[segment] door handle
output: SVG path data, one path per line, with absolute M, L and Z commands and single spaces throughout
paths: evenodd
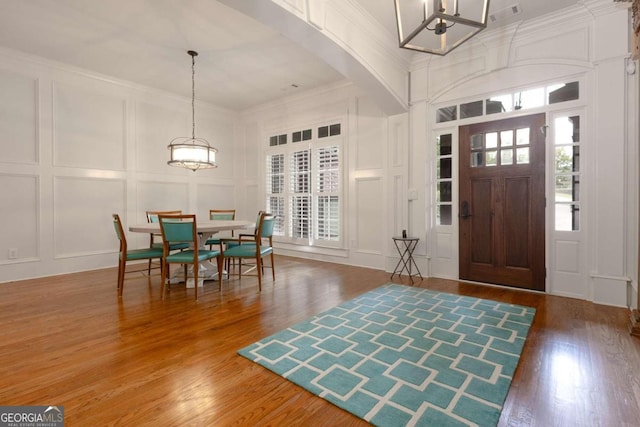
M 466 219 L 472 216 L 473 215 L 469 213 L 469 206 L 467 201 L 463 201 L 461 205 L 460 213 L 460 217 L 463 219 Z

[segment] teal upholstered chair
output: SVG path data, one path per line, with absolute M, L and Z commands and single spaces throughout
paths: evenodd
M 182 210 L 176 210 L 172 211 L 146 211 L 147 223 L 158 223 L 158 217 L 160 214 L 167 215 L 178 215 L 182 214 Z M 162 249 L 163 245 L 162 241 L 157 241 L 157 239 L 161 239 L 161 233 L 150 233 L 150 247 L 156 247 Z M 171 251 L 188 249 L 189 245 L 187 244 L 174 244 L 170 247 Z M 148 274 L 152 273 L 151 272 L 151 267 L 153 261 L 149 260 L 148 270 Z
M 261 210 L 258 212 L 253 232 L 251 234 L 243 233 L 238 235 L 239 239 L 223 239 L 226 246 L 228 248 L 239 245 L 240 243 L 244 244 L 248 244 L 250 245 L 254 243 L 254 238 L 257 232 L 258 227 L 260 220 L 262 216 L 265 212 Z
M 127 261 L 161 259 L 163 255 L 163 251 L 161 247 L 153 247 L 141 249 L 128 249 L 126 237 L 119 215 L 114 213 L 113 215 L 113 222 L 116 234 L 120 242 L 118 272 L 118 278 L 117 282 L 118 296 L 122 297 L 123 293 L 124 279 Z
M 210 220 L 235 220 L 235 213 L 236 213 L 235 209 L 219 210 L 211 209 L 209 212 L 209 216 Z M 218 246 L 221 242 L 219 237 L 211 238 L 207 240 L 205 244 L 210 248 L 208 249 L 213 249 L 213 245 Z M 231 237 L 235 236 L 234 235 L 233 231 L 231 231 Z
M 239 259 L 238 275 L 241 280 L 243 273 L 242 269 L 244 265 L 242 260 L 249 259 L 255 259 L 256 263 L 254 267 L 257 273 L 259 288 L 260 292 L 264 267 L 270 267 L 272 270 L 272 277 L 275 281 L 275 270 L 272 239 L 275 219 L 272 215 L 261 212 L 254 235 L 241 235 L 235 241 L 235 245 L 229 246 L 225 250 L 223 242 L 220 246 L 223 260 L 230 259 Z M 263 258 L 270 256 L 270 266 L 265 266 Z M 244 272 L 245 276 L 250 270 Z
M 187 265 L 191 264 L 193 268 L 195 296 L 196 301 L 198 297 L 198 275 L 200 262 L 216 258 L 218 270 L 219 288 L 221 288 L 222 272 L 222 260 L 220 256 L 220 251 L 216 250 L 199 249 L 199 245 L 196 220 L 196 216 L 192 214 L 186 215 L 165 215 L 161 214 L 158 216 L 160 225 L 163 242 L 162 292 L 163 300 L 165 295 L 166 278 L 169 274 L 169 265 L 173 263 L 184 265 L 184 281 L 187 282 Z M 171 253 L 171 244 L 186 244 L 191 248 L 178 252 Z
M 255 223 L 254 229 L 251 234 L 242 233 L 237 236 L 241 239 L 235 239 L 223 238 L 222 241 L 226 248 L 230 248 L 239 245 L 242 240 L 242 244 L 246 244 L 251 245 L 254 241 L 254 237 L 257 232 L 257 229 L 261 216 L 265 211 L 259 210 L 257 216 Z M 228 270 L 230 267 L 230 263 L 228 258 L 225 262 Z M 235 266 L 235 259 L 234 264 Z

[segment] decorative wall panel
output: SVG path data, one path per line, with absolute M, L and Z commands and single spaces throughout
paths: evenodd
M 259 188 L 258 185 L 251 184 L 244 187 L 246 200 L 242 207 L 245 208 L 241 211 L 237 211 L 236 214 L 239 215 L 238 219 L 255 220 L 258 210 L 263 210 L 266 202 L 263 197 L 259 192 Z
M 381 232 L 384 230 L 385 212 L 383 200 L 383 183 L 381 178 L 362 178 L 356 180 L 356 227 L 357 251 L 378 254 L 382 254 L 385 244 L 385 233 Z
M 436 235 L 436 258 L 443 259 L 451 259 L 455 250 L 457 250 L 457 248 L 453 246 L 452 233 L 447 233 L 438 232 Z
M 62 166 L 108 170 L 125 170 L 125 100 L 105 94 L 60 84 L 55 84 L 53 93 L 54 149 L 54 165 Z
M 548 59 L 561 60 L 558 62 L 573 61 L 585 62 L 589 60 L 589 54 L 590 48 L 589 43 L 590 39 L 587 27 L 560 34 L 555 31 L 550 31 L 547 38 L 542 38 L 531 42 L 523 43 L 515 48 L 514 59 L 514 63 L 528 62 L 543 59 Z
M 432 102 L 436 100 L 435 96 L 439 95 L 443 90 L 453 87 L 456 83 L 464 81 L 475 75 L 483 74 L 486 70 L 486 57 L 476 57 L 465 61 L 461 61 L 454 63 L 448 62 L 444 62 L 441 66 L 429 68 L 427 85 Z
M 6 175 L 0 174 L 0 213 L 0 236 L 0 263 L 10 258 L 14 259 L 35 258 L 39 256 L 38 250 L 39 236 L 38 213 L 38 177 L 29 175 Z M 9 249 L 17 250 L 10 256 Z
M 390 167 L 403 167 L 407 160 L 404 155 L 406 145 L 406 134 L 407 120 L 389 120 L 389 121 L 389 155 Z
M 261 155 L 261 150 L 257 149 L 252 149 L 242 153 L 238 156 L 244 163 L 244 178 L 248 180 L 255 180 L 262 176 L 263 167 L 262 162 L 263 158 Z M 251 141 L 252 146 L 261 147 L 263 146 L 262 141 L 263 136 L 255 123 L 252 123 L 245 127 L 244 140 L 247 143 Z M 257 164 L 259 160 L 261 164 Z
M 34 79 L 16 74 L 0 71 L 0 149 L 3 154 L 0 162 L 17 163 L 36 163 L 38 159 L 37 126 L 37 83 Z
M 198 219 L 203 218 L 207 218 L 210 209 L 237 209 L 235 198 L 235 185 L 230 185 L 198 184 L 197 189 L 197 210 Z
M 357 117 L 358 123 L 357 151 L 356 156 L 356 170 L 371 169 L 382 169 L 386 152 L 383 139 L 386 134 L 386 130 L 382 127 L 386 120 L 383 120 L 384 115 L 375 105 L 362 99 L 358 99 L 358 113 Z
M 392 195 L 394 208 L 390 213 L 392 216 L 392 233 L 394 236 L 401 235 L 401 231 L 403 228 L 406 220 L 405 203 L 404 197 L 406 185 L 404 175 L 396 175 L 392 177 L 393 187 L 393 191 Z M 389 247 L 396 248 L 390 240 Z
M 194 212 L 189 212 L 189 187 L 187 183 L 156 182 L 142 181 L 138 184 L 136 201 L 139 213 L 138 222 L 146 222 L 145 211 L 158 211 L 181 210 L 185 213 L 196 213 Z
M 96 179 L 85 177 L 55 177 L 54 182 L 53 200 L 54 212 L 54 258 L 61 258 L 95 254 L 117 251 L 118 245 L 113 226 L 112 213 L 118 213 L 126 225 L 125 204 L 125 180 Z
M 297 15 L 301 18 L 304 18 L 305 12 L 305 8 L 306 4 L 305 0 L 275 0 L 280 6 L 284 7 L 289 11 Z
M 167 174 L 184 174 L 193 172 L 184 169 L 168 166 L 169 155 L 168 146 L 173 138 L 191 136 L 190 115 L 185 111 L 178 111 L 141 102 L 136 105 L 136 139 L 135 143 L 136 163 L 138 171 Z
M 579 252 L 580 246 L 579 242 L 573 241 L 556 241 L 555 246 L 555 267 L 557 271 L 561 272 L 580 273 L 580 254 Z
M 325 13 L 325 5 L 324 1 L 312 0 L 307 0 L 307 8 L 308 22 L 320 30 L 324 29 Z
M 234 159 L 235 155 L 234 150 L 234 145 L 235 137 L 234 133 L 233 120 L 229 120 L 225 122 L 212 120 L 211 113 L 207 110 L 200 108 L 203 113 L 202 117 L 196 117 L 196 136 L 206 139 L 212 146 L 218 150 L 216 154 L 216 161 L 219 167 L 212 169 L 206 169 L 198 171 L 198 175 L 205 177 L 210 177 L 216 179 L 233 179 L 234 175 Z M 167 150 L 165 164 L 169 154 Z

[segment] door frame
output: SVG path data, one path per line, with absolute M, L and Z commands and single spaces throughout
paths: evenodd
M 547 246 L 546 242 L 547 230 L 547 149 L 546 114 L 539 112 L 513 117 L 482 121 L 472 124 L 458 126 L 458 205 L 465 204 L 469 206 L 469 217 L 463 220 L 465 209 L 459 207 L 458 224 L 458 275 L 461 280 L 474 280 L 530 290 L 546 291 Z M 512 130 L 510 145 L 496 145 L 495 150 L 483 147 L 475 153 L 481 155 L 482 161 L 478 168 L 469 166 L 469 158 L 474 152 L 470 145 L 463 150 L 463 143 L 471 144 L 471 132 L 479 132 L 483 135 L 498 132 L 501 140 L 503 130 Z M 520 203 L 512 203 L 514 198 L 507 198 L 510 184 L 526 182 L 528 198 L 526 214 L 519 209 Z M 520 150 L 516 144 L 516 129 L 528 128 L 528 149 L 529 161 L 521 164 L 516 162 L 515 150 Z M 474 183 L 489 183 L 489 199 L 477 205 L 472 203 Z M 516 247 L 521 245 L 512 240 L 513 234 L 508 233 L 509 224 L 527 243 L 526 248 L 512 252 L 508 251 L 509 240 Z M 480 250 L 476 243 L 484 246 L 483 241 L 491 244 L 480 252 L 490 255 L 490 260 L 473 262 L 474 247 Z M 485 221 L 489 221 L 489 227 L 473 227 L 484 206 L 486 213 Z M 484 151 L 497 155 L 495 167 L 484 165 Z M 500 158 L 505 148 L 513 154 L 511 164 L 501 165 Z M 522 266 L 510 265 L 509 253 L 520 254 L 521 260 L 511 259 Z M 472 239 L 478 232 L 485 236 L 480 240 Z M 509 206 L 516 210 L 512 215 L 508 214 Z M 459 139 L 465 133 L 468 140 Z M 523 222 L 517 218 L 527 218 Z M 466 230 L 467 239 L 463 238 Z M 464 200 L 461 195 L 466 192 Z
M 459 229 L 458 158 L 458 128 L 463 125 L 540 113 L 545 113 L 547 124 L 545 191 L 546 201 L 545 263 L 547 270 L 545 286 L 547 294 L 590 300 L 594 300 L 594 278 L 590 276 L 589 264 L 595 249 L 588 244 L 594 231 L 594 207 L 592 203 L 595 185 L 592 181 L 596 162 L 593 156 L 596 151 L 592 145 L 595 120 L 591 106 L 587 102 L 591 91 L 590 80 L 591 70 L 577 73 L 575 69 L 550 68 L 546 78 L 541 80 L 539 70 L 530 70 L 526 65 L 516 76 L 507 69 L 457 83 L 426 104 L 424 113 L 429 123 L 425 126 L 428 150 L 425 167 L 427 171 L 426 205 L 428 274 L 432 277 L 454 280 L 459 280 Z M 557 231 L 555 227 L 554 186 L 555 153 L 554 118 L 567 114 L 582 116 L 580 150 L 581 187 L 580 200 L 581 210 L 579 231 Z M 549 104 L 543 106 L 487 115 L 438 121 L 439 109 L 454 109 L 464 104 L 503 93 L 507 94 L 536 87 L 544 87 L 575 81 L 579 83 L 580 91 L 578 99 Z M 436 145 L 439 135 L 452 134 L 453 177 L 452 202 L 452 223 L 441 225 L 437 219 L 439 201 L 436 196 L 438 179 L 437 167 L 439 159 Z

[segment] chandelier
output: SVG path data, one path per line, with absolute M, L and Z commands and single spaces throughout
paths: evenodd
M 178 137 L 173 139 L 170 143 L 168 147 L 170 151 L 170 159 L 167 163 L 168 165 L 186 168 L 195 171 L 199 169 L 210 168 L 216 168 L 216 154 L 217 150 L 213 147 L 203 138 L 196 138 L 195 133 L 195 57 L 198 53 L 191 50 L 187 52 L 192 58 L 192 133 L 191 137 Z
M 394 0 L 399 42 L 401 48 L 439 55 L 445 55 L 486 27 L 489 7 L 489 0 Z

